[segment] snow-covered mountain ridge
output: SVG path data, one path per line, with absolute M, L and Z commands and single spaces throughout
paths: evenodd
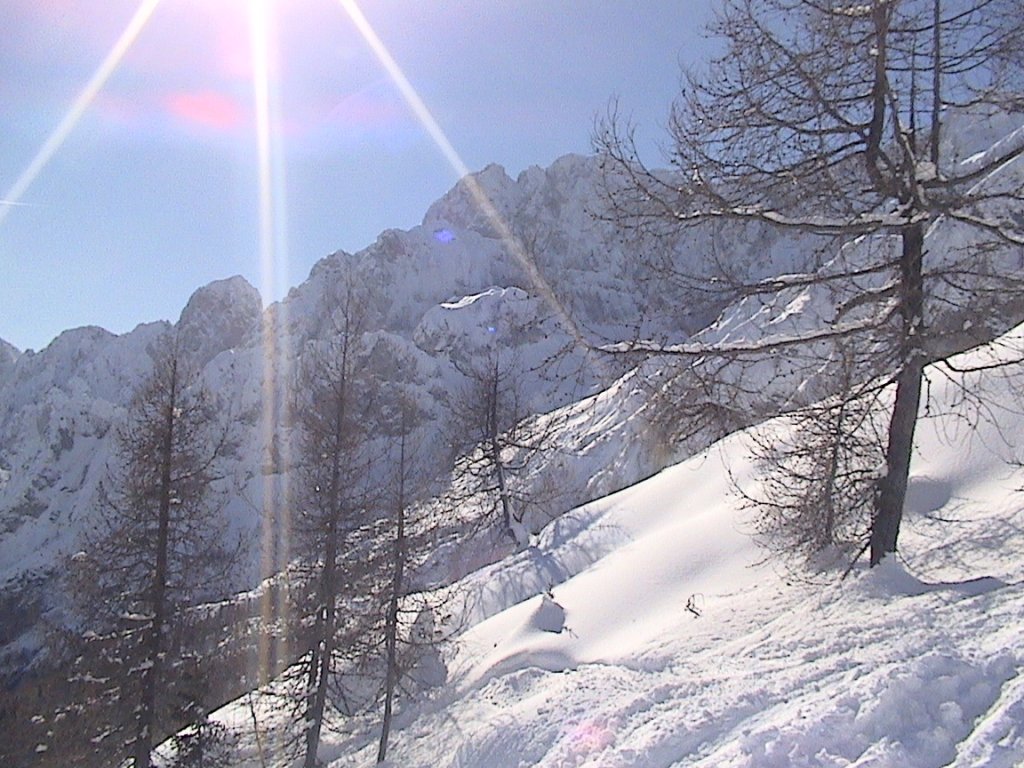
M 89 492 L 102 472 L 103 450 L 84 451 L 72 460 L 67 444 L 78 436 L 106 441 L 132 391 L 149 366 L 148 350 L 158 335 L 175 327 L 193 366 L 245 414 L 261 410 L 265 376 L 287 377 L 290 364 L 306 343 L 329 334 L 337 284 L 347 278 L 362 286 L 370 296 L 368 325 L 378 343 L 400 347 L 420 360 L 434 396 L 458 386 L 464 379 L 455 368 L 487 348 L 513 348 L 527 377 L 531 413 L 550 410 L 605 387 L 618 372 L 578 351 L 561 360 L 554 371 L 540 364 L 573 341 L 557 320 L 560 309 L 541 297 L 475 202 L 464 181 L 428 210 L 423 224 L 407 232 L 387 231 L 358 255 L 339 252 L 317 262 L 307 280 L 263 313 L 256 290 L 240 277 L 218 281 L 195 292 L 176 324 L 150 323 L 120 337 L 98 328 L 68 330 L 41 352 L 21 352 L 5 344 L 0 349 L 0 469 L 8 479 L 0 487 L 0 584 L 52 562 L 73 540 L 76 523 L 90 506 Z M 642 322 L 650 332 L 682 339 L 711 320 L 719 307 L 701 297 L 648 288 L 642 262 L 608 222 L 594 218 L 592 211 L 601 210 L 600 171 L 596 158 L 569 155 L 545 169 L 531 168 L 512 181 L 499 166 L 491 166 L 474 177 L 519 238 L 529 243 L 529 254 L 578 324 L 587 331 L 631 336 Z M 660 247 L 696 254 L 704 241 L 683 236 Z M 258 466 L 260 448 L 240 460 Z
M 186 358 L 207 385 L 232 405 L 243 447 L 228 475 L 244 492 L 230 506 L 238 525 L 255 527 L 268 485 L 259 479 L 288 468 L 267 465 L 266 425 L 261 420 L 269 409 L 274 438 L 288 439 L 284 413 L 297 355 L 331 333 L 339 284 L 347 280 L 362 287 L 367 297 L 366 345 L 387 354 L 404 354 L 418 362 L 420 397 L 433 419 L 431 428 L 445 446 L 446 399 L 466 384 L 462 371 L 489 350 L 502 349 L 521 367 L 524 413 L 546 412 L 602 389 L 616 369 L 595 365 L 584 352 L 568 350 L 572 340 L 557 319 L 558 309 L 540 295 L 461 183 L 429 210 L 422 225 L 407 232 L 389 231 L 359 254 L 337 253 L 322 259 L 286 299 L 263 310 L 256 290 L 240 277 L 218 281 L 195 292 L 176 323 L 149 323 L 119 337 L 97 327 L 68 330 L 41 352 L 21 352 L 6 344 L 0 345 L 0 602 L 1 641 L 17 659 L 42 639 L 30 630 L 48 605 L 37 585 L 74 546 L 79 532 L 95 513 L 98 484 L 104 477 L 115 430 L 134 389 L 150 368 L 149 350 L 160 335 L 176 329 Z M 495 165 L 475 177 L 513 229 L 530 242 L 533 256 L 583 328 L 622 330 L 651 313 L 638 262 L 616 237 L 611 225 L 589 214 L 600 207 L 599 170 L 594 158 L 566 156 L 547 169 L 532 168 L 513 180 Z M 717 309 L 694 297 L 681 315 L 693 331 Z M 660 331 L 680 333 L 680 315 L 661 320 Z

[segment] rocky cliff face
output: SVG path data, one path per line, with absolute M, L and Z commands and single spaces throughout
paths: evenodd
M 259 292 L 243 278 L 238 276 L 227 279 L 216 281 L 199 289 L 192 295 L 183 311 L 177 324 L 177 329 L 184 351 L 193 367 L 201 369 L 220 353 L 226 350 L 240 348 L 255 343 L 260 332 L 263 307 Z
M 13 369 L 14 365 L 21 353 L 17 348 L 0 338 L 0 382 L 4 381 L 10 374 Z

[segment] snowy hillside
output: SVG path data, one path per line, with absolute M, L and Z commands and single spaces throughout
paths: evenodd
M 988 371 L 971 377 L 967 386 L 997 405 L 978 418 L 948 415 L 963 391 L 940 375 L 933 375 L 933 416 L 920 425 L 900 557 L 869 572 L 863 563 L 842 583 L 833 572 L 792 582 L 788 570 L 764 561 L 732 484 L 756 482 L 741 432 L 629 489 L 574 510 L 547 526 L 532 548 L 469 575 L 456 587 L 469 593 L 478 620 L 447 649 L 448 682 L 433 694 L 402 703 L 387 764 L 410 767 L 517 768 L 521 766 L 991 766 L 1005 768 L 1024 764 L 1024 501 L 1024 473 L 1012 464 L 1024 426 L 1017 382 Z M 374 765 L 378 723 L 352 720 L 345 732 L 328 736 L 321 753 L 331 768 Z M 243 735 L 237 766 L 257 766 L 249 704 L 240 702 L 216 716 Z M 281 725 L 271 707 L 256 702 L 264 739 Z M 963 367 L 992 363 L 994 353 L 978 351 L 956 360 Z M 1024 328 L 1007 339 L 1019 348 Z M 270 766 L 287 762 L 265 755 Z
M 413 436 L 433 493 L 432 554 L 410 564 L 413 584 L 434 586 L 454 580 L 469 628 L 449 650 L 447 685 L 422 701 L 405 703 L 394 738 L 393 765 L 741 765 L 941 765 L 953 760 L 977 717 L 988 712 L 994 728 L 1022 708 L 1011 685 L 1005 706 L 995 698 L 1019 666 L 1019 656 L 983 645 L 982 635 L 1012 640 L 984 614 L 961 635 L 953 617 L 984 603 L 995 617 L 1016 610 L 1013 543 L 1021 544 L 1010 469 L 985 451 L 1010 445 L 1021 426 L 1002 378 L 984 380 L 1009 410 L 927 422 L 919 435 L 922 451 L 901 541 L 910 565 L 857 573 L 841 586 L 788 585 L 784 569 L 765 567 L 730 484 L 757 488 L 741 434 L 708 448 L 721 435 L 832 391 L 836 347 L 814 335 L 867 311 L 858 302 L 859 281 L 808 282 L 798 273 L 888 252 L 888 238 L 855 240 L 838 252 L 819 237 L 776 233 L 752 223 L 662 233 L 656 243 L 626 236 L 592 213 L 603 205 L 597 160 L 569 155 L 547 169 L 531 168 L 513 179 L 493 165 L 473 177 L 517 240 L 481 212 L 465 179 L 408 232 L 386 231 L 365 251 L 328 255 L 285 300 L 263 309 L 256 289 L 237 277 L 196 290 L 176 323 L 147 323 L 120 337 L 98 328 L 68 330 L 40 353 L 0 346 L 0 678 L 15 684 L 37 671 L 46 623 L 63 621 L 54 576 L 93 519 L 118 426 L 160 335 L 177 332 L 185 361 L 217 398 L 239 446 L 218 470 L 232 530 L 257 543 L 239 581 L 220 585 L 228 615 L 233 591 L 246 590 L 291 564 L 287 526 L 296 506 L 297 373 L 336 339 L 357 286 L 360 332 L 354 353 L 377 393 L 399 385 L 424 415 Z M 515 538 L 533 544 L 517 554 L 479 490 L 461 486 L 451 467 L 479 455 L 481 437 L 465 426 L 466 394 L 499 369 L 510 388 L 501 430 L 514 430 L 519 441 L 504 452 L 518 467 L 508 486 L 547 497 L 517 511 Z M 747 377 L 726 418 L 688 423 L 672 407 L 685 400 L 693 415 L 712 411 L 701 367 L 715 362 L 686 355 L 596 354 L 593 347 L 611 341 L 674 354 L 707 343 L 753 350 L 778 334 L 798 340 L 787 354 L 734 356 L 717 373 Z M 963 349 L 1020 322 L 1024 309 L 995 295 L 991 303 L 927 317 L 949 349 Z M 786 283 L 769 301 L 754 290 L 727 304 L 724 290 L 676 283 L 659 259 L 684 272 L 725 244 L 735 280 Z M 352 720 L 323 752 L 340 766 L 370 764 L 374 722 Z M 976 244 L 941 222 L 928 233 L 927 248 L 941 253 Z M 961 395 L 934 375 L 928 413 L 941 412 Z M 1004 165 L 994 183 L 1014 183 L 1024 167 L 1021 157 Z M 381 432 L 366 439 L 382 457 L 388 437 Z M 1010 520 L 998 543 L 982 536 Z M 897 733 L 886 741 L 881 730 L 897 718 Z M 1017 732 L 1005 743 L 1019 757 Z M 1018 270 L 1019 249 L 1003 267 Z M 266 727 L 278 730 L 268 702 Z M 588 503 L 650 477 L 622 493 Z

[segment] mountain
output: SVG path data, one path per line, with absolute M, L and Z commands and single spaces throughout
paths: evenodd
M 0 380 L 6 377 L 13 369 L 14 365 L 21 353 L 18 349 L 4 340 L 0 338 Z
M 532 535 L 553 536 L 564 511 L 637 482 L 711 445 L 725 430 L 697 430 L 682 438 L 665 403 L 680 370 L 671 355 L 641 362 L 627 355 L 593 353 L 609 341 L 637 341 L 670 351 L 706 339 L 753 343 L 777 331 L 799 332 L 829 322 L 843 291 L 816 285 L 788 288 L 772 303 L 749 297 L 730 303 L 722 291 L 675 282 L 670 269 L 650 270 L 659 261 L 683 271 L 725 241 L 736 277 L 747 282 L 797 273 L 822 257 L 822 240 L 747 223 L 659 232 L 654 240 L 630 238 L 598 214 L 606 208 L 599 160 L 570 154 L 546 169 L 530 168 L 513 180 L 497 165 L 461 181 L 427 211 L 422 224 L 408 231 L 388 230 L 359 254 L 338 252 L 323 258 L 285 299 L 263 309 L 257 291 L 240 277 L 216 282 L 195 292 L 176 323 L 147 323 L 120 337 L 98 328 L 68 330 L 38 354 L 0 348 L 0 672 L 14 683 L 40 660 L 45 621 L 60 621 L 59 569 L 95 516 L 116 430 L 135 388 L 150 368 L 150 350 L 161 335 L 176 331 L 184 358 L 203 384 L 218 394 L 237 429 L 240 449 L 222 472 L 233 527 L 252 541 L 262 524 L 275 525 L 291 503 L 288 482 L 295 436 L 290 394 L 301 359 L 335 333 L 345 289 L 357 285 L 366 322 L 360 345 L 385 386 L 391 361 L 412 361 L 411 391 L 427 418 L 419 432 L 442 491 L 453 456 L 473 450 L 472 436 L 453 431 L 459 396 L 492 359 L 515 365 L 522 430 L 545 435 L 549 446 L 526 468 L 522 482 L 558 491 L 522 521 Z M 511 545 L 481 536 L 460 540 L 454 527 L 442 533 L 433 563 L 421 563 L 418 579 L 432 586 L 502 561 Z M 754 401 L 813 397 L 823 393 L 789 355 L 765 360 L 757 390 L 733 404 L 739 428 L 761 417 Z M 948 317 L 957 349 L 1006 330 L 1017 307 L 986 324 Z M 287 563 L 287 551 L 264 563 L 256 551 L 239 584 L 224 585 L 225 592 L 248 587 Z M 958 234 L 930 233 L 936 250 Z M 480 620 L 508 604 L 481 603 Z M 856 245 L 831 258 L 856 258 Z M 484 210 L 477 202 L 482 191 L 491 203 Z
M 184 345 L 184 352 L 193 367 L 202 368 L 221 352 L 253 344 L 258 339 L 261 328 L 263 306 L 259 292 L 243 278 L 238 276 L 224 280 L 216 281 L 196 291 L 190 298 L 177 323 L 177 331 Z
M 175 323 L 146 323 L 121 336 L 94 327 L 67 330 L 42 351 L 21 353 L 5 344 L 0 347 L 0 668 L 15 674 L 43 643 L 38 619 L 60 603 L 58 592 L 46 587 L 97 512 L 98 487 L 105 477 L 116 430 L 134 390 L 149 369 L 151 347 L 161 335 L 175 331 L 185 359 L 203 383 L 222 397 L 236 422 L 242 447 L 225 474 L 232 478 L 230 513 L 239 530 L 256 528 L 263 509 L 288 503 L 278 494 L 292 431 L 286 412 L 297 359 L 332 332 L 340 285 L 358 285 L 366 298 L 365 346 L 377 358 L 404 356 L 417 361 L 417 396 L 431 418 L 423 430 L 446 463 L 453 444 L 464 449 L 465 436 L 450 435 L 452 397 L 466 387 L 471 369 L 494 353 L 516 363 L 523 414 L 545 413 L 602 391 L 629 367 L 595 357 L 573 345 L 575 333 L 602 337 L 644 331 L 682 340 L 715 316 L 721 306 L 703 296 L 650 291 L 641 263 L 611 224 L 592 215 L 602 207 L 600 169 L 595 158 L 568 155 L 546 169 L 530 168 L 513 180 L 496 165 L 460 182 L 428 211 L 422 224 L 408 231 L 389 230 L 357 255 L 339 252 L 319 260 L 306 281 L 264 311 L 257 291 L 239 276 L 197 289 Z M 480 210 L 474 198 L 474 185 L 487 194 L 540 270 L 525 270 L 518 251 Z M 667 244 L 683 257 L 697 251 L 696 241 L 682 236 Z M 617 486 L 613 471 L 601 485 L 603 491 Z M 259 575 L 256 558 L 246 577 L 251 584 Z

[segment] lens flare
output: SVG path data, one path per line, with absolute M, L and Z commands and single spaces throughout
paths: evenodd
M 246 0 L 258 177 L 258 243 L 261 293 L 267 300 L 279 294 L 289 278 L 286 226 L 285 163 L 280 144 L 282 133 L 277 89 L 278 77 L 273 0 Z M 287 570 L 290 558 L 291 510 L 288 468 L 292 466 L 288 439 L 278 440 L 277 427 L 287 419 L 282 416 L 288 404 L 286 375 L 294 356 L 288 346 L 287 306 L 279 303 L 276 313 L 265 313 L 262 350 L 262 411 L 261 430 L 264 447 L 273 455 L 273 468 L 263 479 L 261 521 L 261 574 L 266 580 Z M 525 246 L 479 184 L 407 77 L 365 17 L 356 0 L 337 0 L 382 66 L 395 87 L 527 277 L 534 292 L 546 301 L 567 332 L 587 351 L 591 348 L 537 267 L 531 249 Z M 144 30 L 162 0 L 141 0 L 125 29 L 30 163 L 0 200 L 0 225 L 13 208 L 28 205 L 20 200 L 64 144 Z M 242 114 L 236 105 L 209 91 L 173 95 L 168 105 L 173 113 L 213 127 L 234 125 Z M 267 680 L 274 674 L 276 662 L 289 658 L 288 650 L 266 633 L 259 634 L 259 679 Z M 266 627 L 287 614 L 287 588 L 265 582 L 261 608 Z M 439 243 L 453 243 L 456 235 L 446 228 L 433 233 Z M 591 365 L 601 365 L 591 355 Z M 487 331 L 497 333 L 495 325 Z
M 566 310 L 536 265 L 534 256 L 514 234 L 510 225 L 501 215 L 484 190 L 474 177 L 426 105 L 361 10 L 356 0 L 337 0 L 373 52 L 418 120 L 467 189 L 479 209 L 489 221 L 510 253 L 525 273 L 534 291 L 547 302 L 564 328 L 585 351 L 590 349 L 576 323 Z M 601 361 L 589 353 L 591 365 L 599 366 Z
M 63 144 L 137 39 L 161 0 L 143 0 L 117 41 L 86 85 L 74 101 L 68 112 L 49 136 L 28 166 L 4 196 L 4 205 L 0 205 L 0 224 L 36 179 Z
M 249 7 L 250 41 L 259 191 L 259 242 L 261 290 L 264 297 L 273 297 L 287 278 L 285 168 L 278 142 L 281 134 L 276 86 L 276 47 L 269 0 L 251 0 Z M 285 588 L 270 588 L 267 580 L 287 568 L 290 555 L 290 493 L 287 471 L 281 472 L 274 471 L 264 476 L 262 494 L 261 545 L 261 572 L 265 585 L 260 612 L 266 627 L 287 613 Z M 268 451 L 276 445 L 281 455 L 274 459 L 286 468 L 291 464 L 287 440 L 276 441 L 276 429 L 286 399 L 282 395 L 288 382 L 282 380 L 290 354 L 284 304 L 276 317 L 264 316 L 262 347 L 262 426 L 263 444 Z M 260 633 L 259 670 L 262 680 L 273 676 L 275 661 L 288 658 L 288 648 L 277 645 L 267 633 Z

